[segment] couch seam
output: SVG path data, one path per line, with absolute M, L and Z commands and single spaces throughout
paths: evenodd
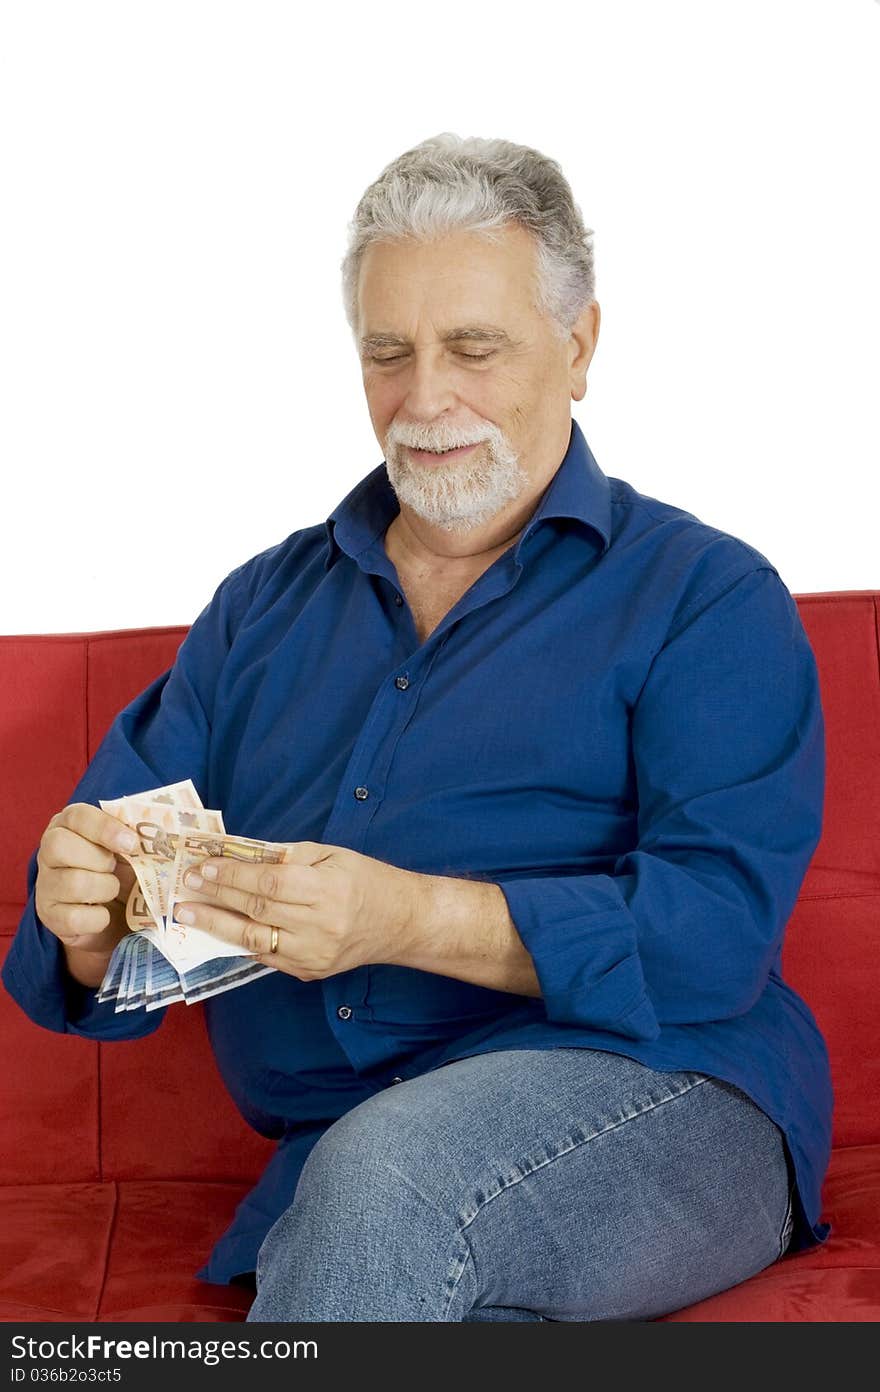
M 787 1264 L 789 1260 L 793 1262 L 801 1258 L 810 1258 L 813 1254 L 814 1250 L 818 1252 L 819 1248 L 794 1251 L 788 1250 L 767 1267 L 756 1273 L 747 1281 L 754 1281 L 759 1279 L 768 1281 L 779 1279 L 778 1267 L 782 1266 L 785 1273 L 789 1270 Z M 844 1266 L 838 1263 L 823 1265 L 815 1263 L 815 1270 L 824 1272 L 837 1270 L 848 1271 L 871 1271 L 876 1273 L 880 1269 L 876 1266 L 864 1266 L 848 1263 Z M 721 1295 L 727 1292 L 716 1292 Z
M 89 688 L 90 666 L 90 640 L 87 639 L 84 645 L 84 685 L 83 702 L 84 738 L 86 757 L 86 765 L 90 764 L 92 756 L 89 723 Z
M 835 891 L 807 893 L 799 896 L 797 903 L 801 903 L 809 901 L 818 901 L 842 899 L 849 900 L 865 898 L 877 898 L 880 894 L 880 890 L 867 890 L 863 891 Z
M 823 592 L 792 592 L 792 597 L 799 602 L 804 601 L 823 604 L 838 603 L 843 599 L 848 600 L 868 600 L 873 603 L 880 594 L 880 590 L 869 589 L 867 590 L 854 590 Z
M 113 1208 L 106 1239 L 104 1267 L 97 1296 L 93 1318 L 93 1322 L 97 1322 L 100 1317 L 101 1307 L 109 1273 L 110 1257 L 113 1239 L 119 1211 L 120 1201 L 119 1185 L 113 1180 L 113 1187 L 114 1195 Z
M 111 642 L 120 637 L 148 637 L 156 635 L 164 636 L 178 632 L 186 634 L 191 624 L 173 624 L 105 630 L 78 631 L 66 633 L 54 633 L 0 634 L 0 645 L 39 641 L 40 644 L 62 644 L 79 645 L 84 641 Z M 836 596 L 838 592 L 832 592 L 832 597 Z M 840 592 L 845 595 L 849 592 Z
M 63 1310 L 57 1307 L 45 1306 L 39 1306 L 30 1301 L 23 1301 L 13 1300 L 7 1303 L 19 1306 L 24 1309 L 33 1310 L 37 1312 L 48 1312 L 61 1315 L 63 1320 L 72 1321 L 77 1318 L 69 1315 L 69 1312 Z M 4 1323 L 8 1322 L 5 1314 L 2 1319 Z
M 97 1154 L 97 1163 L 99 1182 L 105 1183 L 103 1159 L 103 1122 L 102 1071 L 103 1043 L 100 1039 L 97 1043 L 96 1072 L 96 1108 L 97 1130 L 96 1140 Z

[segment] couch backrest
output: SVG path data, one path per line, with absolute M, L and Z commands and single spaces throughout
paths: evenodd
M 248 1180 L 257 1178 L 274 1146 L 242 1122 L 217 1074 L 200 1006 L 170 1008 L 160 1029 L 146 1039 L 103 1045 L 34 1027 L 0 987 L 0 1047 L 5 1064 L 0 1099 L 0 1182 L 166 1177 Z M 824 828 L 788 927 L 783 956 L 785 977 L 811 1006 L 828 1043 L 835 1080 L 835 1144 L 848 1146 L 880 1141 L 880 959 L 880 592 L 862 591 L 794 596 L 818 664 L 826 728 L 827 768 Z M 26 865 L 49 818 L 63 806 L 116 712 L 172 663 L 186 627 L 87 634 L 0 637 L 0 766 L 4 773 L 0 867 L 0 955 L 5 953 L 23 907 Z M 65 1144 L 47 1153 L 44 1138 L 53 1121 Z
M 826 782 L 823 830 L 786 932 L 783 956 L 784 977 L 809 1004 L 828 1043 L 835 1091 L 834 1144 L 842 1147 L 880 1142 L 880 821 L 880 591 L 853 591 L 795 596 L 804 627 L 816 657 L 826 729 Z

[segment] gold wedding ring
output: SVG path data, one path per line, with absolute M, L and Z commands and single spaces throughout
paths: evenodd
M 274 954 L 277 950 L 278 944 L 278 933 L 279 931 L 277 927 L 273 926 L 271 930 L 271 939 L 270 952 Z

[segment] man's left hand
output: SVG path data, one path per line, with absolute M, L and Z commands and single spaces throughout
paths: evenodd
M 226 858 L 207 859 L 187 874 L 184 884 L 210 901 L 179 903 L 174 911 L 185 922 L 183 910 L 191 911 L 193 926 L 246 949 L 266 964 L 305 980 L 322 978 L 369 963 L 391 963 L 402 958 L 414 918 L 419 875 L 342 847 L 311 842 L 286 843 L 285 860 L 278 864 L 250 864 Z M 277 951 L 271 953 L 272 927 L 277 929 Z M 203 883 L 193 883 L 199 873 Z

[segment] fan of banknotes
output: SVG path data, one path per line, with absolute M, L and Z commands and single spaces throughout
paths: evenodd
M 227 857 L 248 862 L 280 863 L 284 859 L 285 845 L 226 834 L 221 812 L 204 808 L 192 781 L 186 781 L 99 803 L 101 808 L 129 826 L 138 836 L 139 850 L 124 854 L 137 875 L 126 906 L 126 921 L 131 930 L 115 948 L 96 998 L 101 1002 L 116 1000 L 115 1010 L 154 1009 L 179 1001 L 191 1003 L 244 984 L 277 969 L 260 962 L 245 948 L 221 941 L 203 930 L 176 921 L 176 904 L 208 898 L 183 884 L 185 871 L 207 857 Z

